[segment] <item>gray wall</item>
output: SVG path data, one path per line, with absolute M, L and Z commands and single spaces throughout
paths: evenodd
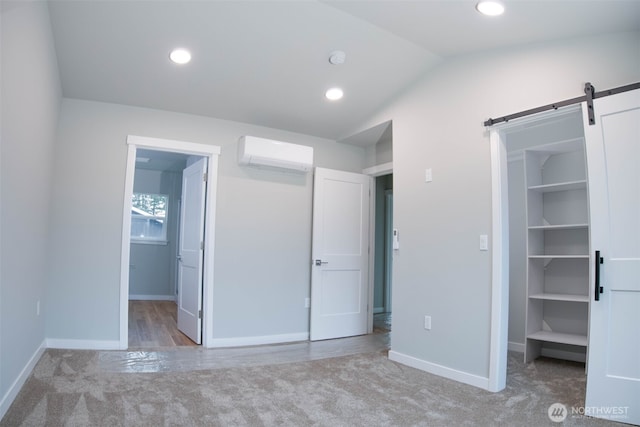
M 392 350 L 417 359 L 486 378 L 489 364 L 491 252 L 478 251 L 478 235 L 491 233 L 490 147 L 488 133 L 482 124 L 486 119 L 581 95 L 584 83 L 590 80 L 598 90 L 640 81 L 639 33 L 625 33 L 528 46 L 464 56 L 450 60 L 431 72 L 361 127 L 349 133 L 353 134 L 387 120 L 393 120 L 394 200 L 394 222 L 401 236 L 401 248 L 394 257 Z M 423 315 L 432 315 L 432 331 L 423 329 Z M 433 183 L 424 183 L 424 170 L 433 168 Z
M 177 251 L 176 232 L 178 221 L 182 174 L 178 172 L 136 169 L 134 181 L 134 192 L 157 194 L 164 194 L 168 196 L 167 235 L 167 244 L 152 244 L 131 242 L 130 261 L 129 295 L 139 299 L 144 296 L 175 297 L 176 281 L 176 257 Z
M 49 260 L 48 233 L 51 179 L 53 163 L 53 147 L 61 97 L 61 91 L 46 2 L 12 2 L 2 1 L 1 6 L 1 67 L 2 91 L 0 172 L 1 192 L 0 204 L 1 208 L 0 325 L 0 402 L 38 347 L 45 343 L 45 312 L 48 311 L 45 290 Z M 37 301 L 41 302 L 41 315 L 36 314 Z M 51 248 L 57 250 L 56 241 Z
M 125 168 L 127 152 L 126 137 L 130 134 L 188 141 L 221 146 L 217 211 L 213 334 L 215 338 L 228 338 L 301 333 L 307 333 L 309 312 L 304 306 L 304 298 L 309 296 L 310 285 L 312 174 L 302 175 L 240 167 L 236 159 L 237 140 L 242 135 L 252 135 L 313 146 L 316 166 L 360 172 L 364 164 L 364 149 L 323 139 L 244 124 L 196 116 L 95 102 L 64 99 L 62 105 L 56 149 L 56 165 L 53 182 L 54 205 L 51 218 L 52 234 L 58 247 L 52 254 L 53 267 L 50 278 L 50 310 L 47 317 L 47 338 L 90 340 L 119 340 L 119 296 L 120 254 Z M 85 206 L 92 206 L 94 215 L 85 216 Z M 86 157 L 99 160 L 89 164 Z

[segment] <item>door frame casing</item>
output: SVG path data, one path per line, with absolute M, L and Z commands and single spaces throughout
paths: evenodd
M 123 215 L 120 282 L 120 307 L 119 348 L 123 350 L 128 348 L 128 316 L 129 282 L 131 207 L 136 161 L 137 148 L 159 151 L 164 151 L 199 156 L 207 158 L 207 171 L 205 213 L 204 257 L 203 270 L 203 306 L 202 343 L 203 347 L 213 347 L 213 309 L 215 226 L 218 174 L 218 163 L 221 150 L 219 146 L 133 135 L 127 135 L 127 142 L 128 148 L 123 205 Z
M 492 250 L 491 265 L 492 269 L 491 286 L 490 336 L 489 361 L 489 375 L 487 385 L 487 390 L 494 392 L 502 391 L 506 386 L 507 356 L 508 344 L 509 290 L 509 236 L 507 167 L 506 142 L 500 129 L 490 130 L 491 179 L 492 191 L 492 229 L 491 234 Z

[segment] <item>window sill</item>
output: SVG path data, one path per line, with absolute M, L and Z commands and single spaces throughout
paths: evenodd
M 150 245 L 160 245 L 164 246 L 168 245 L 169 242 L 167 240 L 163 240 L 139 239 L 131 238 L 130 242 L 133 244 Z

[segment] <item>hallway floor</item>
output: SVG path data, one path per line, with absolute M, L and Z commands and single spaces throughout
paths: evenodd
M 173 301 L 153 301 L 129 300 L 129 331 L 128 344 L 130 349 L 135 348 L 147 348 L 170 347 L 193 346 L 197 345 L 185 335 L 177 329 L 177 304 Z

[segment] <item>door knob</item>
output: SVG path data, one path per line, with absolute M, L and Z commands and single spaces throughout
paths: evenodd
M 328 262 L 323 261 L 319 259 L 316 259 L 315 261 L 315 265 L 318 266 L 325 265 L 323 264 L 328 264 Z

